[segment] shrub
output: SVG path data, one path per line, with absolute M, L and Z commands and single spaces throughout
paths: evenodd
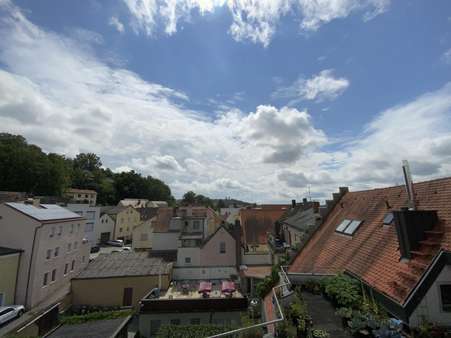
M 330 337 L 330 335 L 327 331 L 319 329 L 313 329 L 312 332 L 312 337 L 315 338 L 326 338 Z
M 125 311 L 119 311 L 97 312 L 92 312 L 87 314 L 81 315 L 63 316 L 59 319 L 61 324 L 69 324 L 67 325 L 79 324 L 91 321 L 111 319 L 115 319 L 128 316 L 132 314 L 132 311 L 129 310 Z
M 158 338 L 202 338 L 232 330 L 232 328 L 225 327 L 212 325 L 165 325 L 159 328 L 157 335 Z
M 326 295 L 332 299 L 338 306 L 343 307 L 348 307 L 357 308 L 360 306 L 362 299 L 358 282 L 356 280 L 342 274 L 340 274 L 335 276 L 326 278 L 322 280 L 322 286 Z

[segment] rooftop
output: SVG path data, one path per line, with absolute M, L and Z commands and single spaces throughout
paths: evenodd
M 264 205 L 253 208 L 248 208 L 240 210 L 240 216 L 245 244 L 267 244 L 267 233 L 272 233 L 275 228 L 275 222 L 285 213 L 288 208 L 288 205 Z
M 129 315 L 128 317 L 113 319 L 92 321 L 84 323 L 68 325 L 69 324 L 63 325 L 58 328 L 46 337 L 51 338 L 77 338 L 81 337 L 94 338 L 112 338 L 116 337 L 118 333 L 127 323 L 131 318 Z
M 94 260 L 89 263 L 86 269 L 81 272 L 76 278 L 79 279 L 89 279 L 115 277 L 138 276 L 144 276 L 164 274 L 169 274 L 172 268 L 172 264 L 164 261 L 162 258 L 154 257 L 149 257 L 149 254 L 145 252 L 114 252 L 110 254 L 101 254 Z
M 416 205 L 418 210 L 436 210 L 439 218 L 439 224 L 427 235 L 435 238 L 422 241 L 420 248 L 410 261 L 401 260 L 395 224 L 384 224 L 384 219 L 389 212 L 399 210 L 407 205 L 408 197 L 404 186 L 398 186 L 364 191 L 348 192 L 344 195 L 290 266 L 289 273 L 300 273 L 332 274 L 342 271 L 348 271 L 381 293 L 400 304 L 404 304 L 439 250 L 451 250 L 451 206 L 449 202 L 451 198 L 451 178 L 445 178 L 414 184 Z M 346 235 L 336 232 L 337 226 L 346 219 L 364 221 L 351 235 Z
M 67 193 L 77 193 L 92 194 L 96 194 L 98 193 L 94 190 L 84 189 L 71 188 L 64 191 Z
M 181 281 L 173 282 L 174 284 L 170 286 L 166 292 L 160 295 L 159 300 L 178 299 L 203 299 L 203 295 L 199 291 L 200 283 L 206 283 L 198 281 L 186 280 L 188 281 Z M 211 291 L 209 294 L 209 298 L 215 298 L 219 299 L 230 298 L 243 298 L 243 295 L 237 290 L 233 292 L 231 296 L 227 296 L 221 291 L 222 285 L 222 280 L 208 280 L 207 283 L 211 283 Z
M 61 220 L 66 219 L 82 219 L 81 216 L 69 210 L 57 205 L 51 204 L 40 204 L 39 206 L 35 206 L 30 204 L 18 203 L 12 202 L 10 203 L 6 203 L 6 205 L 30 217 L 39 221 Z

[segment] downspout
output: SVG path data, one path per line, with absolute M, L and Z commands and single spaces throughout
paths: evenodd
M 28 270 L 27 283 L 25 298 L 25 305 L 27 305 L 29 292 L 30 276 L 31 269 L 33 261 L 34 254 L 35 248 L 36 238 L 38 229 L 42 228 L 44 224 L 42 222 L 40 225 L 35 228 L 33 239 L 31 254 Z M 31 300 L 30 302 L 30 309 L 31 307 Z

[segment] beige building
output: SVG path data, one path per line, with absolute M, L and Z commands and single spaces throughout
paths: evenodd
M 15 304 L 16 283 L 17 279 L 20 260 L 21 250 L 13 249 L 4 247 L 0 247 L 0 306 L 10 305 Z
M 80 272 L 88 263 L 90 247 L 88 242 L 84 240 L 84 232 L 85 220 L 77 214 L 57 205 L 41 204 L 34 200 L 33 204 L 25 203 L 6 203 L 0 205 L 0 226 L 1 230 L 0 245 L 23 250 L 20 261 L 16 289 L 16 303 L 25 305 L 28 310 L 60 294 L 63 298 L 70 289 L 70 280 Z
M 72 300 L 74 305 L 111 306 L 132 306 L 137 308 L 141 299 L 153 289 L 156 288 L 163 290 L 167 289 L 172 278 L 172 264 L 165 262 L 160 258 L 149 257 L 147 253 L 125 252 L 119 252 L 110 254 L 102 254 L 88 265 L 87 269 L 82 271 L 78 277 L 72 280 Z
M 97 192 L 93 190 L 83 189 L 70 188 L 65 191 L 64 195 L 72 201 L 72 202 L 77 203 L 90 204 L 88 205 L 94 206 L 96 205 L 97 193 Z
M 112 239 L 120 239 L 126 241 L 132 241 L 132 236 L 133 230 L 136 226 L 140 224 L 140 214 L 137 210 L 130 206 L 126 207 L 121 206 L 117 206 L 107 210 L 103 213 L 101 217 L 100 222 L 102 225 L 102 220 L 108 223 L 108 222 L 113 221 L 112 234 Z
M 134 228 L 132 234 L 132 248 L 135 250 L 150 250 L 152 247 L 153 230 L 156 221 L 156 217 L 151 219 L 143 222 Z

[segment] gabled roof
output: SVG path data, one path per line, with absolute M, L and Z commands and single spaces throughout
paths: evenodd
M 78 219 L 82 219 L 81 216 L 69 210 L 57 205 L 49 204 L 40 204 L 39 206 L 35 206 L 30 204 L 18 203 L 13 202 L 4 204 L 21 213 L 38 221 L 66 220 Z
M 320 218 L 319 212 L 315 212 L 314 208 L 305 209 L 299 208 L 293 214 L 283 220 L 282 223 L 301 231 L 305 231 L 309 230 L 313 226 L 315 226 Z
M 414 184 L 417 210 L 436 210 L 439 218 L 439 224 L 430 235 L 435 236 L 434 240 L 421 245 L 419 252 L 409 263 L 401 260 L 395 224 L 384 225 L 383 221 L 386 214 L 391 211 L 398 210 L 407 205 L 407 194 L 404 186 L 397 186 L 386 188 L 346 193 L 333 209 L 324 222 L 301 251 L 290 267 L 288 273 L 295 273 L 334 274 L 341 271 L 346 271 L 357 277 L 380 293 L 399 304 L 403 305 L 440 249 L 447 251 L 451 250 L 451 178 L 445 178 Z M 334 230 L 345 218 L 364 221 L 353 236 L 341 235 Z M 429 247 L 431 242 L 438 242 L 437 247 Z
M 164 262 L 161 258 L 149 257 L 148 252 L 116 252 L 118 253 L 105 254 L 101 254 L 94 260 L 89 263 L 85 270 L 84 270 L 74 279 L 88 279 L 138 276 L 144 276 L 164 274 L 170 273 L 171 265 Z
M 236 240 L 234 236 L 230 230 L 224 225 L 220 225 L 216 230 L 207 237 L 204 240 L 202 246 L 203 247 L 212 239 L 213 239 L 218 232 L 222 229 L 224 229 L 226 233 L 227 233 L 235 240 Z
M 264 205 L 259 207 L 242 209 L 240 212 L 240 216 L 245 244 L 263 244 L 267 243 L 267 232 L 273 232 L 276 221 L 285 213 L 289 206 L 285 205 Z

